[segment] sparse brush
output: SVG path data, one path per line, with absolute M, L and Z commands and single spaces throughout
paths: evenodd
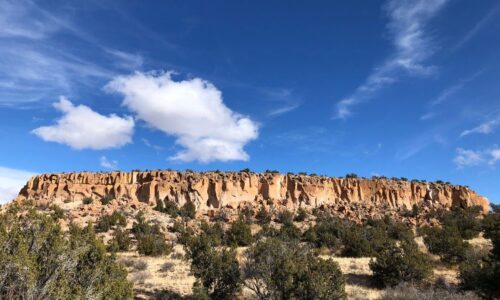
M 169 272 L 174 268 L 174 264 L 171 262 L 166 262 L 163 264 L 162 265 L 160 269 L 161 272 Z
M 140 284 L 144 284 L 147 279 L 151 277 L 151 274 L 149 272 L 143 271 L 144 272 L 140 272 L 134 275 L 133 279 L 132 279 L 134 283 Z
M 134 265 L 134 269 L 138 271 L 143 271 L 147 269 L 148 268 L 148 264 L 147 262 L 143 260 L 141 260 L 137 261 Z
M 127 258 L 123 258 L 119 260 L 119 264 L 120 263 L 126 267 L 130 268 L 130 267 L 134 266 L 135 262 L 133 259 Z
M 462 293 L 451 289 L 435 288 L 430 287 L 428 288 L 420 288 L 412 284 L 408 283 L 402 283 L 392 288 L 389 288 L 385 290 L 381 299 L 384 300 L 451 300 L 479 300 L 480 298 L 475 294 L 471 292 Z

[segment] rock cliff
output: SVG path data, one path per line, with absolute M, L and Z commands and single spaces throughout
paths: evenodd
M 490 206 L 488 200 L 467 187 L 441 183 L 429 183 L 396 179 L 376 178 L 371 179 L 359 178 L 341 178 L 272 173 L 232 172 L 206 172 L 147 171 L 143 172 L 78 173 L 46 174 L 32 177 L 21 191 L 17 199 L 22 200 L 27 199 L 46 204 L 55 201 L 75 202 L 87 197 L 98 199 L 106 195 L 127 203 L 141 202 L 154 207 L 159 200 L 175 201 L 181 206 L 187 201 L 193 201 L 200 212 L 212 211 L 222 208 L 236 209 L 244 206 L 275 205 L 292 209 L 299 207 L 311 208 L 320 207 L 334 207 L 337 211 L 348 213 L 349 206 L 364 207 L 369 211 L 376 209 L 411 209 L 414 204 L 427 206 L 448 208 L 456 206 L 467 207 L 479 204 L 486 212 Z

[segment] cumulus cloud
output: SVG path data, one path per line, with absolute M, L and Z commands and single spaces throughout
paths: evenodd
M 29 178 L 36 174 L 22 170 L 13 169 L 4 167 L 0 167 L 0 205 L 14 199 L 18 194 L 22 187 L 25 185 Z
M 403 73 L 421 75 L 432 73 L 433 67 L 425 65 L 425 61 L 432 55 L 434 51 L 429 34 L 426 33 L 425 26 L 430 19 L 443 7 L 447 0 L 389 0 L 386 6 L 386 11 L 390 19 L 388 27 L 392 37 L 392 41 L 395 49 L 391 56 L 383 63 L 375 69 L 362 85 L 357 88 L 351 95 L 343 99 L 337 103 L 334 118 L 344 119 L 348 117 L 352 114 L 351 107 L 362 102 L 369 100 L 378 91 L 384 87 L 398 81 L 399 76 Z
M 471 150 L 460 148 L 457 149 L 457 153 L 454 159 L 454 163 L 460 168 L 464 167 L 469 166 L 490 165 L 491 166 L 496 164 L 500 159 L 500 149 L 497 145 L 492 147 L 484 150 Z
M 211 83 L 199 78 L 195 78 L 178 81 L 172 80 L 172 73 L 145 73 L 137 72 L 131 75 L 115 77 L 106 87 L 107 91 L 119 93 L 124 96 L 123 105 L 136 114 L 137 118 L 144 121 L 150 126 L 177 138 L 176 143 L 184 148 L 171 158 L 175 160 L 208 162 L 213 161 L 248 160 L 249 156 L 242 148 L 249 142 L 257 138 L 258 134 L 258 125 L 250 119 L 229 109 L 223 102 L 222 93 Z
M 54 125 L 36 128 L 31 132 L 45 141 L 55 142 L 67 145 L 75 149 L 97 149 L 117 148 L 125 145 L 131 142 L 134 129 L 134 120 L 130 117 L 126 116 L 122 118 L 114 114 L 108 116 L 102 115 L 83 105 L 74 106 L 66 97 L 61 97 L 59 101 L 53 104 L 56 109 L 64 114 Z
M 111 161 L 105 156 L 101 156 L 100 159 L 100 166 L 107 169 L 113 169 L 111 170 L 117 169 L 118 163 L 118 161 L 116 160 L 111 160 Z

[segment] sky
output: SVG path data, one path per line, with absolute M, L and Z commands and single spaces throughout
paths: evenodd
M 246 168 L 256 171 L 305 172 L 333 176 L 355 173 L 364 177 L 379 176 L 448 181 L 469 186 L 495 203 L 500 202 L 500 2 L 491 0 L 475 1 L 462 0 L 298 1 L 60 1 L 0 0 L 0 186 L 0 203 L 12 199 L 30 176 L 40 173 L 145 169 L 239 170 Z

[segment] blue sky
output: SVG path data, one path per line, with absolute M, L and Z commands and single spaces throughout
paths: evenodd
M 394 1 L 319 1 L 312 3 L 301 1 L 159 1 L 145 3 L 141 1 L 0 1 L 0 201 L 8 200 L 31 174 L 54 172 L 147 169 L 239 170 L 247 167 L 258 172 L 268 169 L 340 176 L 353 172 L 366 177 L 377 175 L 448 181 L 469 186 L 496 203 L 500 202 L 500 4 L 496 1 L 438 0 Z

